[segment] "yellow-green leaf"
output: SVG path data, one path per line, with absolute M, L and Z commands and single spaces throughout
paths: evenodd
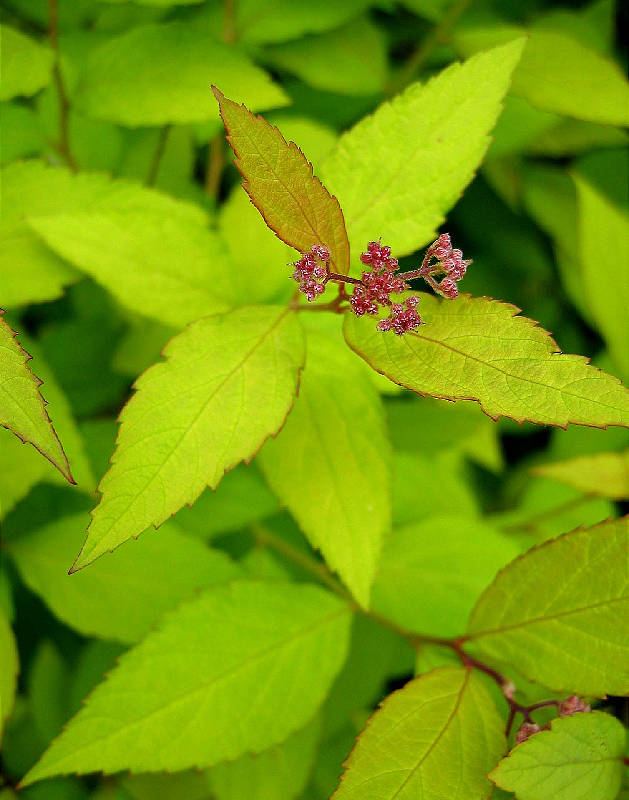
M 336 800 L 485 800 L 491 788 L 486 775 L 505 749 L 504 725 L 479 674 L 459 667 L 443 667 L 414 680 L 387 698 L 360 735 L 348 760 L 339 787 L 332 797 Z
M 328 591 L 311 585 L 239 580 L 209 589 L 170 614 L 156 631 L 119 659 L 119 664 L 88 698 L 85 706 L 70 722 L 24 779 L 23 786 L 46 777 L 67 773 L 113 772 L 129 769 L 134 772 L 202 768 L 249 753 L 260 753 L 306 725 L 316 712 L 343 663 L 347 649 L 352 610 Z
M 453 64 L 425 85 L 415 84 L 391 102 L 386 102 L 343 136 L 323 166 L 323 179 L 338 197 L 345 216 L 353 253 L 356 257 L 369 241 L 381 237 L 397 256 L 412 252 L 430 239 L 473 176 L 490 143 L 489 133 L 501 111 L 501 102 L 508 89 L 511 73 L 518 61 L 524 42 L 520 40 L 476 56 L 463 64 Z
M 103 496 L 93 513 L 86 542 L 72 569 L 78 569 L 154 524 L 155 528 L 184 505 L 193 503 L 207 485 L 215 489 L 225 472 L 256 453 L 266 438 L 280 430 L 292 405 L 304 356 L 304 339 L 296 316 L 280 307 L 251 307 L 241 308 L 230 313 L 201 319 L 170 341 L 164 351 L 165 358 L 142 375 L 135 384 L 136 392 L 121 414 L 121 425 L 111 468 L 98 487 Z
M 587 359 L 579 356 L 562 354 L 550 335 L 531 320 L 521 316 L 514 306 L 487 298 L 463 296 L 451 301 L 422 295 L 419 310 L 426 324 L 400 337 L 378 331 L 373 318 L 346 315 L 344 329 L 347 343 L 377 371 L 394 381 L 420 394 L 447 399 L 477 400 L 485 413 L 495 419 L 504 416 L 520 422 L 527 421 L 564 427 L 570 423 L 602 427 L 613 425 L 629 427 L 629 392 L 617 379 L 588 364 Z
M 4 25 L 0 25 L 0 51 L 2 55 L 2 72 L 0 82 L 0 100 L 6 100 L 16 96 L 31 96 L 47 85 L 50 78 L 53 62 L 53 54 L 50 48 L 37 42 L 14 28 Z
M 349 266 L 349 248 L 343 215 L 336 198 L 332 196 L 313 173 L 312 166 L 294 142 L 287 143 L 277 128 L 270 125 L 262 118 L 254 115 L 244 106 L 229 100 L 215 86 L 213 90 L 218 102 L 230 144 L 236 156 L 236 163 L 244 178 L 243 186 L 269 226 L 280 239 L 301 252 L 308 251 L 313 244 L 324 244 L 330 249 L 332 270 L 345 274 Z M 286 269 L 286 265 L 278 264 L 278 269 Z
M 594 494 L 618 500 L 629 499 L 629 450 L 620 453 L 608 452 L 585 455 L 563 461 L 541 465 L 533 470 L 537 474 L 564 483 L 588 494 Z
M 482 660 L 514 663 L 524 676 L 557 691 L 567 691 L 585 695 L 625 694 L 629 692 L 629 516 L 563 535 L 529 551 L 502 570 L 480 598 L 470 618 L 463 646 Z
M 24 442 L 29 442 L 46 458 L 53 464 L 70 483 L 74 483 L 67 458 L 46 410 L 46 403 L 39 390 L 41 382 L 30 370 L 27 363 L 31 356 L 22 349 L 16 338 L 17 334 L 11 329 L 4 319 L 0 309 L 0 426 L 9 429 Z

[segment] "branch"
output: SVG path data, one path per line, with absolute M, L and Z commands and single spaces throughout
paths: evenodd
M 57 90 L 59 109 L 59 140 L 57 148 L 69 167 L 73 172 L 77 172 L 77 165 L 71 152 L 69 138 L 69 116 L 70 104 L 66 93 L 61 70 L 58 36 L 58 0 L 49 0 L 49 28 L 48 32 L 50 43 L 54 53 L 53 73 Z

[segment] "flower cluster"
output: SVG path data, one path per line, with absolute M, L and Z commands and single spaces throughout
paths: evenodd
M 591 712 L 591 706 L 584 700 L 575 695 L 571 696 L 558 703 L 557 708 L 559 717 L 564 717 L 571 716 L 577 713 L 586 713 Z M 549 729 L 550 723 L 542 727 L 535 722 L 525 721 L 521 726 L 516 733 L 515 740 L 516 744 L 522 743 L 538 732 Z
M 328 278 L 330 253 L 326 246 L 317 244 L 312 246 L 309 252 L 302 254 L 301 258 L 291 266 L 295 267 L 292 278 L 299 283 L 299 290 L 306 295 L 307 300 L 311 302 L 324 292 Z
M 458 295 L 458 283 L 465 275 L 471 260 L 463 260 L 462 250 L 453 249 L 449 234 L 444 233 L 428 248 L 420 272 L 422 276 L 438 293 L 449 299 L 455 299 Z M 434 276 L 443 276 L 440 282 L 435 281 Z
M 402 335 L 408 331 L 415 329 L 423 323 L 417 310 L 419 299 L 417 296 L 409 296 L 404 303 L 392 303 L 389 317 L 380 320 L 377 326 L 379 330 L 386 332 L 392 330 L 398 335 Z
M 361 254 L 361 262 L 372 269 L 363 271 L 361 282 L 355 285 L 350 301 L 351 306 L 356 316 L 375 315 L 381 307 L 390 306 L 391 310 L 390 316 L 378 324 L 380 330 L 393 330 L 399 335 L 420 325 L 421 320 L 417 311 L 418 297 L 408 297 L 405 306 L 400 303 L 392 303 L 391 294 L 402 294 L 408 287 L 404 280 L 395 274 L 398 267 L 398 260 L 391 256 L 391 248 L 376 242 L 370 242 L 366 251 Z

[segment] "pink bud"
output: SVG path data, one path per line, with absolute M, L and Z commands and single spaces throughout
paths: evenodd
M 445 277 L 438 286 L 438 287 L 443 296 L 449 299 L 455 299 L 458 295 L 458 288 L 456 282 L 450 278 Z
M 535 723 L 531 723 L 525 722 L 521 726 L 517 732 L 515 738 L 515 742 L 519 744 L 528 740 L 532 736 L 540 731 L 541 729 L 539 725 Z
M 572 695 L 560 703 L 559 708 L 559 716 L 562 717 L 570 716 L 576 713 L 584 713 L 591 712 L 591 708 L 590 705 L 576 695 Z

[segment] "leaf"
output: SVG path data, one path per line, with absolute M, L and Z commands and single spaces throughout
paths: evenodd
M 0 451 L 3 455 L 0 459 L 0 521 L 29 493 L 31 488 L 41 481 L 54 468 L 30 448 L 26 448 L 9 430 L 0 430 Z
M 81 213 L 29 219 L 29 225 L 54 252 L 94 278 L 113 294 L 126 307 L 169 325 L 182 326 L 201 317 L 226 311 L 230 304 L 224 299 L 229 293 L 229 277 L 226 257 L 215 234 L 198 224 L 145 211 L 134 214 L 127 212 L 110 211 L 105 213 Z
M 100 173 L 86 173 L 74 174 L 64 168 L 48 166 L 43 161 L 27 161 L 8 165 L 0 174 L 3 213 L 0 225 L 0 272 L 3 276 L 2 304 L 8 308 L 28 303 L 53 299 L 61 294 L 65 285 L 78 279 L 79 274 L 49 249 L 27 224 L 26 218 L 81 212 L 103 212 L 113 210 L 119 213 L 153 212 L 165 219 L 189 220 L 203 225 L 207 220 L 207 215 L 193 204 L 180 201 L 126 180 L 114 179 Z
M 3 723 L 11 713 L 14 702 L 19 664 L 17 646 L 10 624 L 3 611 L 0 608 L 0 742 L 2 739 Z
M 471 615 L 463 645 L 476 656 L 491 661 L 498 660 L 516 665 L 524 676 L 559 692 L 568 691 L 583 695 L 627 694 L 629 688 L 629 516 L 569 533 L 532 549 L 502 570 L 481 597 Z
M 460 51 L 466 54 L 507 41 L 526 33 L 527 41 L 521 60 L 513 75 L 512 93 L 524 98 L 538 108 L 558 114 L 599 123 L 620 126 L 629 124 L 629 84 L 618 65 L 568 34 L 553 30 L 533 29 L 526 31 L 522 28 L 497 26 L 462 30 L 455 36 L 455 44 Z
M 527 421 L 564 427 L 570 423 L 603 427 L 610 425 L 629 426 L 629 392 L 617 379 L 588 364 L 584 357 L 563 355 L 548 333 L 531 320 L 517 315 L 519 310 L 508 304 L 481 297 L 460 296 L 457 300 L 440 301 L 423 294 L 419 309 L 425 325 L 401 337 L 377 331 L 373 318 L 359 318 L 346 313 L 344 331 L 347 343 L 377 371 L 419 394 L 453 400 L 462 399 L 478 401 L 486 414 L 495 419 L 505 416 L 520 422 Z
M 327 592 L 315 586 L 248 581 L 235 581 L 206 591 L 171 614 L 159 629 L 122 657 L 106 681 L 99 685 L 79 712 L 22 782 L 23 786 L 46 777 L 66 773 L 175 770 L 205 767 L 252 752 L 257 753 L 282 741 L 307 723 L 319 706 L 345 658 L 351 613 L 349 607 Z
M 340 94 L 359 95 L 377 94 L 383 91 L 387 77 L 387 43 L 382 29 L 371 22 L 367 16 L 355 18 L 343 26 L 322 34 L 309 36 L 267 48 L 264 54 L 271 64 L 293 73 L 315 88 Z M 336 56 L 331 60 L 330 53 Z
M 380 398 L 361 366 L 344 347 L 323 334 L 312 331 L 308 338 L 307 366 L 295 406 L 284 428 L 277 437 L 266 444 L 259 457 L 262 470 L 272 489 L 293 515 L 313 546 L 320 549 L 330 567 L 337 571 L 361 605 L 367 606 L 383 537 L 390 527 L 390 446 L 387 439 Z
M 561 482 L 573 487 L 584 493 L 598 495 L 618 500 L 629 499 L 629 449 L 621 453 L 612 452 L 581 456 L 563 461 L 541 465 L 534 469 L 535 474 Z
M 256 0 L 240 0 L 235 9 L 235 19 L 237 38 L 252 44 L 263 44 L 298 39 L 305 34 L 320 32 L 333 29 L 356 16 L 369 5 L 367 0 L 346 0 L 342 3 L 330 2 L 319 3 L 315 6 L 308 0 L 276 0 L 262 5 Z
M 629 262 L 629 214 L 612 203 L 602 194 L 581 178 L 576 177 L 579 230 L 579 252 L 582 268 L 584 299 L 588 305 L 609 348 L 612 357 L 624 376 L 629 376 L 629 271 L 626 267 Z M 602 242 L 612 243 L 613 257 L 607 257 Z
M 45 142 L 40 123 L 35 113 L 29 108 L 17 102 L 3 102 L 0 107 L 0 115 L 3 121 L 3 135 L 0 144 L 0 164 L 4 165 L 15 160 L 40 153 L 45 147 Z
M 553 719 L 550 730 L 543 730 L 517 746 L 491 773 L 490 777 L 498 786 L 517 793 L 519 800 L 546 800 L 551 797 L 555 800 L 615 800 L 621 787 L 624 770 L 622 760 L 626 744 L 626 731 L 620 722 L 608 714 L 595 711 L 590 713 L 578 713 L 572 716 Z
M 333 796 L 334 800 L 433 800 L 446 797 L 450 800 L 485 800 L 490 788 L 486 774 L 503 752 L 506 744 L 501 719 L 479 675 L 471 669 L 444 667 L 412 681 L 386 699 L 361 734 L 347 762 L 339 787 Z
M 50 640 L 44 639 L 37 648 L 31 660 L 28 677 L 28 690 L 30 711 L 42 742 L 49 742 L 59 733 L 63 725 L 70 716 L 66 688 L 69 682 L 69 669 L 65 660 L 57 648 Z
M 415 84 L 391 102 L 384 103 L 373 115 L 366 117 L 340 139 L 338 145 L 323 165 L 323 176 L 326 183 L 338 197 L 346 219 L 352 250 L 356 254 L 362 251 L 369 240 L 380 237 L 398 257 L 410 253 L 433 238 L 445 215 L 471 180 L 486 151 L 490 141 L 488 134 L 500 113 L 502 100 L 508 88 L 510 76 L 520 56 L 524 41 L 518 41 L 474 57 L 464 64 L 454 64 L 424 85 Z
M 0 49 L 2 53 L 2 80 L 0 84 L 0 100 L 7 100 L 17 96 L 31 96 L 47 85 L 50 79 L 53 62 L 53 51 L 15 29 L 6 25 L 0 25 Z
M 67 576 L 67 567 L 81 542 L 86 520 L 83 514 L 62 517 L 19 536 L 6 539 L 6 548 L 15 562 L 26 585 L 45 602 L 58 618 L 84 635 L 131 643 L 139 641 L 163 615 L 200 588 L 234 579 L 241 574 L 240 569 L 222 552 L 208 548 L 196 539 L 182 534 L 171 522 L 158 534 L 143 538 L 137 545 L 114 552 L 111 559 L 102 559 L 89 570 L 72 576 Z
M 162 24 L 141 25 L 109 39 L 90 53 L 76 93 L 77 108 L 93 118 L 108 120 L 129 126 L 195 123 L 217 118 L 208 90 L 211 83 L 219 83 L 232 95 L 246 101 L 255 109 L 283 106 L 289 101 L 282 89 L 278 86 L 242 52 L 212 37 L 210 29 L 201 24 L 174 21 Z
M 217 800 L 290 800 L 300 796 L 308 779 L 315 758 L 321 727 L 320 719 L 316 717 L 306 727 L 293 734 L 284 742 L 256 755 L 246 755 L 234 761 L 217 764 L 208 772 L 208 782 Z
M 282 241 L 302 252 L 307 252 L 313 244 L 325 244 L 330 250 L 330 265 L 334 271 L 345 275 L 349 266 L 349 248 L 343 215 L 336 198 L 332 196 L 313 173 L 311 165 L 293 142 L 287 143 L 277 128 L 270 125 L 262 118 L 254 116 L 244 105 L 239 105 L 226 97 L 213 85 L 213 92 L 218 102 L 229 142 L 236 157 L 234 162 L 244 177 L 243 187 L 262 215 L 266 223 Z
M 496 572 L 519 554 L 519 549 L 513 539 L 503 535 L 486 524 L 458 514 L 431 516 L 418 523 L 396 530 L 386 540 L 372 592 L 372 608 L 383 616 L 414 632 L 441 637 L 457 636 L 464 630 L 469 614 L 482 591 L 495 576 Z
M 99 486 L 102 497 L 93 514 L 86 541 L 71 571 L 75 571 L 152 525 L 157 527 L 186 503 L 193 503 L 207 485 L 215 489 L 224 473 L 243 460 L 252 458 L 267 437 L 279 431 L 292 405 L 304 356 L 303 336 L 295 316 L 282 307 L 243 307 L 230 313 L 199 320 L 169 342 L 164 351 L 166 360 L 154 365 L 135 382 L 136 392 L 120 415 L 121 426 L 111 467 Z
M 46 410 L 46 403 L 39 390 L 41 382 L 30 370 L 27 363 L 31 356 L 22 349 L 16 338 L 17 334 L 5 322 L 0 309 L 0 426 L 9 429 L 24 442 L 29 442 L 46 458 L 53 464 L 70 483 L 75 483 L 66 455 L 54 429 Z

